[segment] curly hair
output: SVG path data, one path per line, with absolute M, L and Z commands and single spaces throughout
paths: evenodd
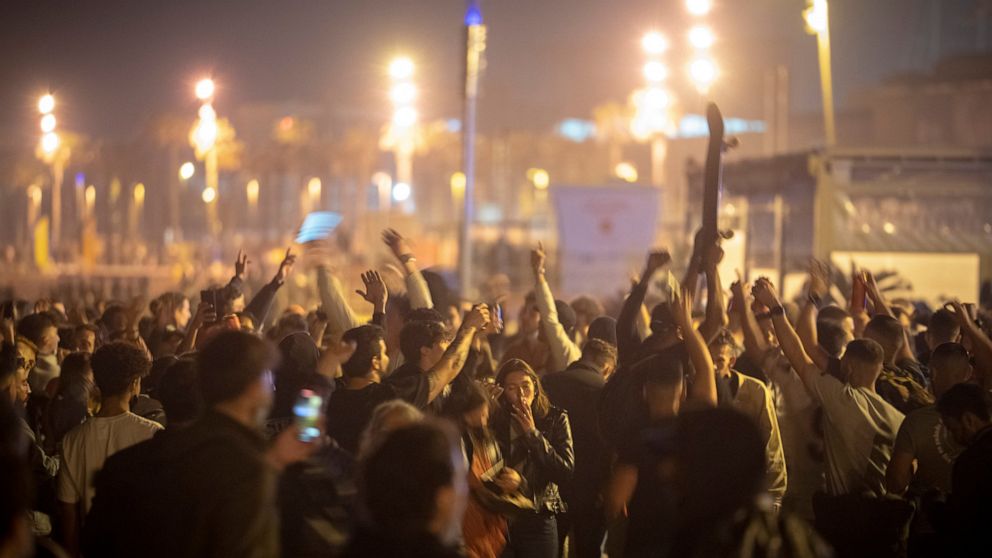
M 515 372 L 523 372 L 533 381 L 535 388 L 535 394 L 531 407 L 535 418 L 543 418 L 547 416 L 551 407 L 550 402 L 544 390 L 539 377 L 530 365 L 523 360 L 514 358 L 509 360 L 502 365 L 498 371 L 496 377 L 496 384 L 503 386 L 508 375 Z M 505 399 L 505 393 L 500 399 Z
M 127 342 L 116 341 L 104 345 L 95 351 L 91 358 L 91 364 L 93 371 L 95 382 L 103 397 L 121 395 L 127 391 L 135 379 L 147 376 L 150 372 L 151 362 L 145 351 Z

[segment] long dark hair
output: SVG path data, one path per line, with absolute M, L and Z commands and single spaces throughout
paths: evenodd
M 515 358 L 509 360 L 502 365 L 498 371 L 495 380 L 498 385 L 503 386 L 506 378 L 510 373 L 519 372 L 524 372 L 532 381 L 535 387 L 535 394 L 531 407 L 535 418 L 542 419 L 549 413 L 550 407 L 550 402 L 544 390 L 539 377 L 530 365 L 520 359 Z M 505 393 L 501 398 L 501 400 L 505 399 Z

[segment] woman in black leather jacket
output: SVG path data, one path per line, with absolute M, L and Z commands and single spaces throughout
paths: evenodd
M 565 512 L 565 505 L 559 494 L 558 484 L 569 480 L 574 470 L 573 442 L 567 413 L 561 409 L 551 406 L 533 369 L 522 360 L 512 359 L 503 365 L 497 373 L 496 382 L 503 390 L 500 400 L 501 404 L 492 421 L 492 428 L 503 455 L 505 468 L 494 480 L 504 493 L 520 492 L 534 503 L 534 509 L 520 512 L 510 519 L 508 543 L 502 556 L 517 558 L 554 558 L 558 552 L 558 537 L 555 515 Z

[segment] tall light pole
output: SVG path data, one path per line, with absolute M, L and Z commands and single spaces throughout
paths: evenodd
M 827 0 L 810 0 L 808 7 L 803 13 L 808 33 L 816 35 L 817 39 L 819 68 L 820 73 L 826 146 L 831 147 L 836 144 L 836 137 L 834 108 L 832 88 L 831 54 L 828 4 Z
M 466 43 L 464 98 L 464 113 L 462 127 L 463 158 L 462 165 L 465 178 L 463 212 L 459 248 L 459 272 L 462 296 L 470 296 L 474 291 L 472 280 L 472 248 L 471 229 L 474 216 L 475 162 L 475 144 L 477 103 L 480 76 L 483 65 L 483 55 L 486 44 L 486 28 L 479 3 L 475 0 L 469 0 L 464 20 Z
M 61 235 L 61 194 L 65 162 L 67 155 L 67 151 L 63 145 L 60 136 L 56 131 L 57 121 L 54 113 L 55 105 L 55 97 L 49 93 L 40 97 L 37 106 L 40 116 L 40 127 L 42 134 L 37 151 L 39 158 L 49 165 L 52 175 L 51 226 L 51 237 L 50 242 L 53 253 L 57 251 Z
M 631 134 L 640 141 L 651 143 L 651 181 L 654 186 L 659 187 L 663 185 L 668 136 L 676 131 L 673 115 L 674 95 L 666 85 L 669 71 L 663 60 L 663 55 L 668 51 L 669 45 L 668 39 L 661 32 L 651 31 L 644 36 L 641 43 L 647 58 L 643 71 L 647 86 L 634 92 L 631 99 L 635 112 L 631 125 Z
M 212 105 L 215 92 L 215 85 L 212 79 L 204 78 L 196 83 L 194 92 L 201 104 L 198 110 L 198 117 L 191 136 L 191 144 L 195 148 L 197 157 L 204 161 L 205 179 L 205 187 L 200 196 L 206 205 L 210 232 L 216 234 L 220 229 L 220 225 L 217 215 L 216 201 L 219 187 L 218 165 L 216 144 L 218 133 L 217 115 Z
M 415 68 L 414 62 L 409 57 L 397 57 L 389 64 L 389 73 L 391 84 L 389 96 L 393 106 L 393 115 L 383 144 L 393 150 L 396 167 L 395 179 L 392 194 L 393 200 L 408 211 L 410 207 L 408 201 L 413 180 L 412 173 L 413 156 L 417 138 L 417 124 L 419 117 L 415 104 L 417 96 L 417 89 L 413 79 Z

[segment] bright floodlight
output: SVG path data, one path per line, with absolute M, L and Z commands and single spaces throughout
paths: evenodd
M 409 199 L 411 194 L 411 188 L 409 184 L 404 182 L 398 182 L 392 186 L 392 197 L 395 202 L 403 202 Z
M 811 0 L 809 7 L 803 13 L 809 31 L 816 34 L 823 33 L 828 30 L 828 7 L 827 0 Z
M 54 110 L 55 106 L 55 100 L 52 94 L 46 94 L 41 96 L 38 102 L 38 109 L 41 114 L 49 114 Z
M 414 84 L 407 82 L 401 82 L 393 86 L 390 92 L 390 97 L 393 103 L 397 105 L 410 105 L 415 99 L 417 94 L 417 90 Z
M 407 57 L 399 57 L 392 61 L 389 66 L 389 75 L 396 80 L 403 80 L 411 78 L 414 72 L 415 67 L 413 61 Z
M 195 86 L 195 96 L 202 101 L 205 101 L 213 97 L 215 90 L 215 85 L 213 80 L 208 77 L 197 82 Z
M 688 36 L 690 44 L 697 49 L 708 49 L 715 43 L 715 37 L 712 31 L 709 27 L 702 25 L 698 25 L 691 29 Z
M 186 162 L 181 165 L 179 171 L 179 175 L 182 180 L 189 180 L 195 173 L 195 165 L 191 162 Z
M 535 188 L 539 190 L 544 190 L 548 188 L 550 181 L 549 173 L 543 169 L 534 169 L 531 173 L 532 181 Z
M 321 193 L 322 183 L 319 177 L 313 177 L 308 181 L 307 188 L 308 194 L 313 198 L 319 198 Z
M 669 48 L 669 43 L 666 37 L 659 32 L 653 31 L 646 34 L 642 39 L 642 47 L 646 53 L 653 55 L 658 55 L 663 53 Z
M 706 15 L 712 8 L 712 0 L 686 0 L 686 9 L 692 14 L 698 16 Z
M 416 123 L 418 116 L 416 109 L 409 107 L 402 107 L 397 109 L 394 115 L 393 121 L 396 126 L 400 128 L 408 128 L 412 126 Z
M 205 120 L 216 120 L 216 112 L 213 108 L 211 104 L 207 103 L 202 105 L 198 110 L 198 115 L 200 119 Z
M 58 149 L 60 142 L 59 136 L 55 132 L 50 132 L 42 135 L 41 145 L 43 152 L 50 155 Z
M 216 190 L 212 187 L 206 187 L 202 192 L 201 197 L 204 203 L 210 204 L 215 201 L 217 194 Z
M 716 80 L 718 75 L 718 70 L 715 63 L 710 58 L 698 58 L 690 63 L 689 70 L 690 77 L 693 83 L 699 91 L 705 93 Z
M 49 113 L 44 115 L 41 119 L 40 124 L 41 131 L 44 133 L 54 132 L 56 125 L 56 119 L 53 114 Z
M 669 108 L 672 102 L 671 94 L 667 90 L 659 88 L 652 87 L 645 90 L 640 97 L 641 107 L 647 112 L 656 112 L 663 111 Z
M 467 182 L 467 177 L 462 171 L 456 171 L 450 176 L 449 183 L 451 189 L 452 195 L 459 196 L 463 194 L 465 190 Z
M 668 76 L 669 72 L 667 66 L 661 62 L 657 61 L 648 61 L 643 68 L 644 75 L 646 80 L 653 83 L 664 81 Z
M 134 200 L 137 204 L 141 204 L 144 202 L 146 190 L 143 183 L 138 183 L 134 186 L 133 193 Z
M 246 188 L 246 196 L 249 202 L 253 204 L 257 202 L 259 194 L 259 189 L 260 187 L 258 179 L 252 179 L 247 183 Z
M 628 162 L 622 162 L 617 164 L 614 170 L 616 176 L 626 182 L 633 183 L 638 181 L 638 173 L 636 167 L 632 164 Z

